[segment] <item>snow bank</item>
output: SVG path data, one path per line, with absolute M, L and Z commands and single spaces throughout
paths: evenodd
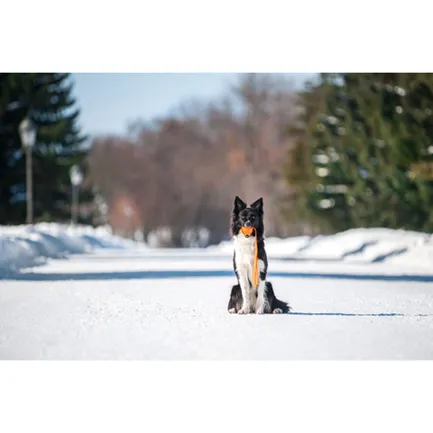
M 312 239 L 308 236 L 299 236 L 285 239 L 281 239 L 272 237 L 266 239 L 266 249 L 268 254 L 277 257 L 291 255 L 296 253 L 310 243 Z
M 358 228 L 327 236 L 322 235 L 314 237 L 302 236 L 284 239 L 272 238 L 266 238 L 266 248 L 269 256 L 275 258 L 315 261 L 342 261 L 351 263 L 372 263 L 385 262 L 391 264 L 425 268 L 433 266 L 433 236 L 427 233 L 381 228 Z M 226 241 L 215 247 L 220 251 L 231 253 L 233 249 L 232 241 Z
M 72 254 L 80 254 L 92 252 L 93 250 L 103 248 L 118 249 L 143 247 L 144 244 L 114 236 L 108 227 L 72 226 L 50 223 L 41 223 L 33 226 L 22 225 L 18 226 L 0 226 L 0 276 L 26 268 L 35 266 L 45 263 L 48 259 L 57 258 L 65 258 Z
M 433 245 L 433 237 L 429 234 L 410 231 L 386 229 L 384 228 L 360 228 L 345 231 L 331 236 L 322 236 L 312 239 L 305 247 L 300 249 L 296 255 L 299 258 L 314 260 L 342 260 L 346 262 L 373 263 L 381 262 L 394 263 L 398 261 L 407 265 L 419 265 L 418 258 L 421 246 L 432 251 Z M 432 260 L 429 265 L 433 264 Z
M 431 234 L 400 230 L 394 230 L 382 228 L 360 228 L 345 231 L 334 235 L 313 237 L 305 236 L 294 237 L 285 239 L 273 238 L 266 238 L 266 246 L 269 258 L 315 261 L 333 261 L 365 264 L 383 262 L 397 266 L 408 266 L 421 269 L 433 268 L 433 238 Z M 72 254 L 80 254 L 92 252 L 96 249 L 148 248 L 144 243 L 124 239 L 113 235 L 108 227 L 93 228 L 88 226 L 72 226 L 48 223 L 41 223 L 34 226 L 0 226 L 0 277 L 6 273 L 42 264 L 50 259 L 67 257 Z M 233 250 L 232 241 L 224 241 L 218 245 L 199 249 L 204 253 L 231 255 Z

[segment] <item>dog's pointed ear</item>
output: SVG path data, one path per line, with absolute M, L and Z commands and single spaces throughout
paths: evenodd
M 247 207 L 246 203 L 241 200 L 238 196 L 235 197 L 234 206 L 234 212 L 239 213 L 239 212 Z
M 251 208 L 255 208 L 256 209 L 260 212 L 263 213 L 263 199 L 262 197 L 260 198 L 250 205 Z

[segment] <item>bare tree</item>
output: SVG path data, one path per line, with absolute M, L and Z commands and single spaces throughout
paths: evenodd
M 173 245 L 181 247 L 184 231 L 204 227 L 211 232 L 211 242 L 217 242 L 228 234 L 228 221 L 234 195 L 240 195 L 251 201 L 262 195 L 266 199 L 267 235 L 281 235 L 283 226 L 279 217 L 279 200 L 284 191 L 282 179 L 282 169 L 289 144 L 285 129 L 295 119 L 296 96 L 291 83 L 282 77 L 268 74 L 245 75 L 220 99 L 205 103 L 198 101 L 188 101 L 183 103 L 168 116 L 145 122 L 137 121 L 130 125 L 127 137 L 100 137 L 95 140 L 89 159 L 89 165 L 94 183 L 110 205 L 119 193 L 127 193 L 135 202 L 140 213 L 143 230 L 147 232 L 163 227 L 170 227 Z

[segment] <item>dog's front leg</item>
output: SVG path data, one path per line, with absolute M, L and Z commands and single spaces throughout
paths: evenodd
M 251 290 L 249 281 L 248 276 L 248 270 L 245 266 L 239 273 L 239 283 L 241 288 L 242 294 L 242 308 L 238 312 L 238 314 L 249 314 L 253 312 L 253 306 L 251 300 Z
M 256 314 L 264 314 L 265 312 L 265 283 L 264 281 L 260 281 L 258 286 L 257 295 L 256 307 L 255 310 Z
M 259 263 L 260 274 L 259 279 L 259 284 L 257 290 L 257 298 L 256 302 L 255 309 L 256 314 L 262 314 L 270 312 L 270 308 L 268 300 L 266 294 L 266 274 L 264 271 L 264 264 L 262 260 L 260 260 Z

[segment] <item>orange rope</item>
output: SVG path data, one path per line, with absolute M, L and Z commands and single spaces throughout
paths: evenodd
M 246 235 L 251 235 L 252 232 L 255 231 L 255 251 L 254 255 L 253 272 L 253 284 L 258 287 L 259 282 L 258 261 L 258 245 L 257 232 L 255 228 L 249 228 L 241 227 L 241 232 Z

